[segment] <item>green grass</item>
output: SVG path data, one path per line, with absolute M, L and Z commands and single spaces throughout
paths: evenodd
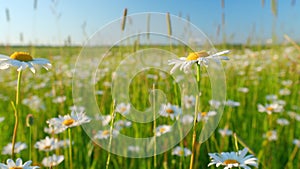
M 241 106 L 235 107 L 226 106 L 221 120 L 217 129 L 205 143 L 196 145 L 194 168 L 207 168 L 209 161 L 208 153 L 217 152 L 238 151 L 234 142 L 238 141 L 238 149 L 240 150 L 247 146 L 259 160 L 259 168 L 300 168 L 298 161 L 300 157 L 299 153 L 291 155 L 295 148 L 292 139 L 300 139 L 299 122 L 288 115 L 288 111 L 294 111 L 298 114 L 300 109 L 299 94 L 300 67 L 298 63 L 291 61 L 288 57 L 298 57 L 300 52 L 294 49 L 290 54 L 286 50 L 289 46 L 259 46 L 249 47 L 234 45 L 225 47 L 233 51 L 228 55 L 231 59 L 223 64 L 226 77 L 227 93 L 227 99 L 239 102 Z M 73 105 L 72 92 L 72 70 L 75 66 L 77 55 L 81 52 L 81 47 L 31 47 L 0 47 L 0 53 L 9 55 L 15 51 L 27 51 L 36 57 L 48 58 L 54 67 L 48 72 L 40 68 L 34 76 L 29 70 L 23 72 L 21 95 L 21 99 L 37 96 L 41 99 L 45 109 L 34 110 L 26 105 L 21 105 L 19 130 L 17 140 L 29 144 L 28 136 L 29 132 L 25 119 L 28 114 L 33 114 L 34 120 L 32 127 L 32 144 L 48 135 L 43 132 L 43 128 L 47 126 L 46 121 L 51 118 L 70 113 L 69 107 Z M 149 97 L 149 91 L 155 83 L 155 88 L 164 91 L 168 102 L 179 105 L 181 104 L 179 87 L 174 84 L 174 80 L 167 71 L 163 73 L 167 76 L 163 78 L 160 71 L 154 69 L 150 69 L 136 74 L 129 87 L 129 95 L 131 103 L 139 110 L 144 110 L 150 106 Z M 96 169 L 105 167 L 108 154 L 105 150 L 93 143 L 81 127 L 71 128 L 73 142 L 73 169 Z M 0 150 L 11 141 L 14 122 L 13 110 L 10 102 L 15 100 L 15 93 L 17 74 L 16 69 L 0 70 L 0 81 L 1 95 L 8 99 L 0 99 L 0 117 L 5 117 L 4 121 L 0 123 L 1 134 L 0 143 Z M 111 82 L 111 76 L 115 68 L 125 55 L 140 49 L 147 48 L 147 46 L 123 47 L 111 49 L 111 56 L 104 60 L 109 65 L 100 65 L 98 69 L 108 68 L 108 72 L 103 76 L 101 71 L 96 77 L 100 77 L 94 89 L 104 91 L 103 95 L 96 96 L 99 108 L 103 114 L 111 114 L 112 97 L 110 88 L 104 86 L 105 82 Z M 135 168 L 154 168 L 154 158 L 126 158 L 111 154 L 109 167 L 114 169 Z M 189 168 L 190 156 L 182 158 L 171 154 L 172 150 L 156 156 L 157 168 Z M 257 104 L 267 104 L 266 95 L 274 94 L 286 102 L 283 112 L 270 115 L 258 112 Z M 133 137 L 151 137 L 153 129 L 152 123 L 141 124 L 133 123 L 132 127 L 123 129 L 120 133 Z M 204 68 L 201 84 L 203 94 L 201 98 L 201 111 L 208 111 L 210 107 L 208 103 L 211 95 L 209 78 L 205 74 Z M 68 148 L 56 150 L 49 154 L 60 154 L 65 156 L 64 162 L 55 168 L 69 168 Z M 46 152 L 40 152 L 32 147 L 32 159 L 34 165 L 41 165 L 42 158 L 46 157 Z M 292 85 L 287 87 L 292 93 L 287 96 L 280 96 L 279 91 L 284 87 L 281 83 L 285 80 L 292 80 Z M 270 130 L 276 130 L 279 138 L 275 141 L 267 141 L 262 135 Z M 180 144 L 192 150 L 192 129 Z M 233 136 L 222 137 L 217 130 L 227 128 L 234 132 L 239 139 L 235 140 Z M 185 56 L 187 47 L 173 46 L 171 50 L 179 56 Z M 157 124 L 174 124 L 172 120 L 160 116 L 157 120 Z M 27 162 L 29 152 L 28 148 L 16 155 Z M 285 118 L 291 123 L 287 126 L 281 126 L 276 123 L 277 118 Z M 66 101 L 61 103 L 53 103 L 53 99 L 58 96 L 66 96 Z M 67 131 L 54 137 L 65 140 L 68 136 Z M 249 93 L 242 93 L 237 90 L 241 87 L 248 87 Z M 5 155 L 0 155 L 0 162 L 4 162 L 11 156 Z M 201 129 L 201 121 L 197 125 L 197 137 Z M 168 46 L 155 46 L 161 49 L 170 50 Z M 157 79 L 147 78 L 148 74 L 155 75 Z M 125 119 L 118 114 L 116 120 Z M 215 48 L 222 50 L 223 45 Z

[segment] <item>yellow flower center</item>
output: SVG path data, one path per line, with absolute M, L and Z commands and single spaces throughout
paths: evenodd
M 203 51 L 189 53 L 189 54 L 186 59 L 187 60 L 189 61 L 196 60 L 201 57 L 206 57 L 210 55 L 204 50 L 201 50 Z
M 9 57 L 12 59 L 21 61 L 25 62 L 32 61 L 33 59 L 33 58 L 29 53 L 25 52 L 15 52 Z
M 75 121 L 75 120 L 71 118 L 72 119 L 67 119 L 63 121 L 63 123 L 65 126 L 69 126 L 73 124 Z
M 236 160 L 232 159 L 228 159 L 223 162 L 224 165 L 234 164 L 238 164 L 240 163 Z
M 123 113 L 128 110 L 127 109 L 126 107 L 121 107 L 120 109 L 121 113 Z
M 102 133 L 103 136 L 109 135 L 110 131 L 108 130 L 104 130 Z
M 171 109 L 169 108 L 165 110 L 167 111 L 166 112 L 169 114 L 173 114 L 175 112 Z
M 207 116 L 207 112 L 202 112 L 201 115 L 203 117 Z
M 11 167 L 8 169 L 23 169 L 23 167 L 16 166 L 15 167 Z
M 265 108 L 269 111 L 273 111 L 274 109 L 274 108 L 269 106 L 270 107 Z
M 159 129 L 160 133 L 163 133 L 167 130 L 165 128 L 161 128 Z
M 184 155 L 184 151 L 182 150 L 181 150 L 177 153 L 181 156 Z
M 48 146 L 44 146 L 44 149 L 47 150 L 51 148 L 51 146 L 49 144 Z
M 267 137 L 272 137 L 273 136 L 273 132 L 272 131 L 268 131 L 266 134 Z

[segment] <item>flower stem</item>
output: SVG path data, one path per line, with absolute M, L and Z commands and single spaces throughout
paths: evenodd
M 201 80 L 200 82 L 201 78 L 201 69 L 200 64 L 197 64 L 197 78 L 198 88 L 199 92 L 196 97 L 195 108 L 194 114 L 193 127 L 192 144 L 192 151 L 190 159 L 190 164 L 189 169 L 193 169 L 194 161 L 195 152 L 196 144 L 196 129 L 197 117 L 198 109 L 200 104 L 200 100 L 199 98 L 201 94 L 200 90 Z M 202 145 L 199 145 L 199 152 L 200 150 L 200 146 Z
M 157 151 L 156 138 L 156 117 L 155 102 L 155 84 L 153 84 L 153 89 L 152 87 L 153 93 L 152 100 L 153 116 L 153 123 L 154 139 L 154 152 L 153 157 L 154 169 L 158 168 L 157 167 L 157 159 L 156 155 Z
M 111 109 L 112 114 L 111 112 L 111 118 L 110 131 L 110 135 L 108 147 L 108 154 L 106 164 L 106 169 L 108 169 L 109 168 L 111 153 L 110 154 L 112 141 L 113 135 L 113 129 L 114 125 L 115 111 L 114 109 L 115 105 L 115 101 L 113 101 Z
M 12 103 L 12 104 L 14 111 L 15 121 L 13 134 L 12 141 L 12 159 L 14 159 L 14 153 L 15 145 L 17 134 L 18 125 L 19 121 L 18 113 L 19 109 L 20 92 L 21 81 L 22 71 L 19 71 L 18 76 L 17 82 L 17 86 L 16 97 L 15 104 Z
M 69 140 L 70 141 L 69 144 L 70 144 L 69 147 L 69 163 L 70 169 L 74 168 L 73 167 L 72 158 L 72 139 L 71 132 L 71 128 L 68 128 L 68 132 Z

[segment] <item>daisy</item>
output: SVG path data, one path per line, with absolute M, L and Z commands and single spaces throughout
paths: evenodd
M 5 119 L 5 117 L 0 117 L 0 123 L 4 121 Z
M 277 131 L 275 130 L 269 130 L 271 131 L 267 131 L 264 135 L 263 133 L 263 137 L 270 141 L 276 141 L 278 137 L 277 136 Z
M 300 140 L 298 139 L 294 139 L 293 142 L 293 144 L 297 146 L 299 149 L 300 147 Z
M 171 132 L 172 128 L 170 125 L 161 125 L 157 127 L 156 130 L 156 136 L 160 136 L 166 133 Z
M 227 100 L 227 101 L 223 103 L 226 105 L 232 107 L 236 107 L 240 106 L 240 103 L 232 100 Z
M 209 103 L 211 107 L 217 109 L 221 106 L 221 102 L 216 100 L 210 100 Z
M 112 116 L 110 115 L 101 115 L 97 114 L 96 116 L 95 114 L 95 119 L 98 120 L 102 121 L 102 126 L 105 126 L 109 124 L 112 118 Z
M 291 94 L 291 91 L 289 89 L 285 88 L 281 89 L 280 88 L 279 94 L 283 96 L 286 96 Z
M 127 115 L 129 113 L 130 109 L 130 104 L 121 103 L 117 105 L 115 111 L 123 115 Z
M 249 89 L 245 87 L 242 87 L 238 88 L 238 91 L 244 93 L 248 93 L 249 91 Z
M 203 112 L 199 113 L 198 112 L 197 121 L 202 121 L 206 122 L 209 118 L 210 117 L 214 116 L 218 113 L 215 111 L 211 111 L 207 112 Z
M 125 127 L 130 127 L 132 124 L 133 123 L 127 120 L 119 120 L 114 123 L 115 127 L 115 129 L 120 130 L 124 128 Z
M 35 65 L 39 65 L 46 69 L 47 70 L 52 67 L 51 62 L 50 64 L 49 60 L 42 58 L 33 58 L 29 53 L 25 52 L 14 52 L 11 56 L 1 55 L 0 53 L 0 69 L 3 69 L 1 70 L 7 69 L 12 66 L 15 67 L 17 67 L 17 71 L 21 71 L 29 67 L 30 70 L 34 73 L 35 73 L 35 69 L 34 67 Z
M 195 104 L 195 98 L 192 94 L 191 96 L 184 96 L 184 104 L 187 109 L 193 107 Z
M 111 133 L 109 129 L 105 130 L 99 130 L 95 136 L 93 137 L 96 139 L 108 139 L 110 137 L 110 133 Z M 119 131 L 114 129 L 112 131 L 112 136 L 115 137 L 119 134 Z
M 133 152 L 139 152 L 140 151 L 140 147 L 139 146 L 135 146 L 131 145 L 133 146 L 128 146 L 128 151 Z
M 47 136 L 46 138 L 39 141 L 35 143 L 34 147 L 38 149 L 40 150 L 38 151 L 43 151 L 48 152 L 53 150 L 57 148 L 58 146 L 58 140 L 54 138 L 50 138 Z
M 52 126 L 48 126 L 50 127 L 45 127 L 44 130 L 44 132 L 51 135 L 54 134 L 58 134 L 64 132 L 66 128 L 62 127 Z
M 169 117 L 173 120 L 174 118 L 179 116 L 181 114 L 181 110 L 178 106 L 170 104 L 170 103 L 166 104 L 163 104 L 161 107 L 160 111 L 160 115 L 165 117 Z
M 221 135 L 222 137 L 229 136 L 233 134 L 232 130 L 230 130 L 226 128 L 222 129 L 219 129 L 218 131 Z
M 194 119 L 192 115 L 183 115 L 181 118 L 181 123 L 185 125 L 193 123 L 193 119 Z
M 85 123 L 88 123 L 92 120 L 83 112 L 77 113 L 74 111 L 72 111 L 70 115 L 60 116 L 57 118 L 53 118 L 47 121 L 47 122 L 50 126 L 54 126 L 60 128 L 65 128 L 65 129 L 78 126 Z
M 46 157 L 42 160 L 42 164 L 46 167 L 52 167 L 57 166 L 64 160 L 64 156 L 62 155 L 56 156 L 58 155 L 53 154 L 55 155 L 49 156 L 51 157 Z
M 23 162 L 21 158 L 18 158 L 15 163 L 12 159 L 8 159 L 6 163 L 8 164 L 6 165 L 2 163 L 0 163 L 0 168 L 3 169 L 36 169 L 40 167 L 36 166 L 31 166 L 29 165 L 33 162 L 32 161 L 28 161 L 23 164 Z
M 21 152 L 23 150 L 27 148 L 27 144 L 25 143 L 20 142 L 16 142 L 14 148 L 14 153 L 16 153 L 16 154 Z M 3 149 L 2 152 L 3 155 L 11 155 L 12 151 L 12 143 L 7 144 Z
M 278 118 L 276 122 L 278 122 L 276 123 L 282 126 L 285 126 L 290 124 L 290 123 L 287 119 L 283 118 Z
M 261 112 L 265 112 L 269 115 L 270 115 L 274 112 L 279 113 L 283 111 L 283 106 L 281 104 L 275 103 L 271 103 L 273 104 L 267 104 L 264 106 L 260 104 L 258 104 L 258 111 Z
M 170 73 L 174 73 L 174 71 L 178 68 L 180 68 L 181 71 L 187 72 L 190 67 L 195 63 L 200 64 L 198 65 L 203 65 L 207 66 L 209 62 L 210 59 L 215 59 L 213 60 L 218 61 L 218 59 L 225 60 L 229 60 L 228 57 L 222 56 L 221 55 L 229 53 L 229 50 L 224 51 L 216 53 L 211 55 L 207 52 L 203 50 L 202 51 L 189 53 L 190 54 L 186 57 L 181 57 L 178 59 L 173 59 L 168 61 L 169 63 L 169 65 L 173 65 L 175 66 L 171 69 Z
M 191 155 L 191 150 L 190 150 L 187 148 L 182 147 L 178 146 L 174 148 L 172 152 L 172 155 L 183 156 L 187 156 Z
M 248 151 L 247 148 L 245 148 L 241 151 L 237 152 L 223 152 L 219 154 L 220 153 L 209 153 L 210 159 L 211 157 L 211 161 L 208 165 L 208 167 L 212 165 L 216 165 L 216 167 L 222 166 L 226 166 L 225 167 L 224 169 L 230 169 L 228 168 L 238 167 L 246 169 L 250 169 L 249 165 L 250 166 L 253 166 L 257 168 L 258 167 L 257 158 L 256 158 L 252 155 L 246 155 Z

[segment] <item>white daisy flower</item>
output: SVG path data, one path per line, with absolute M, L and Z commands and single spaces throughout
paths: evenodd
M 14 148 L 14 153 L 18 154 L 19 153 L 23 150 L 27 148 L 27 144 L 25 143 L 20 142 L 16 142 Z M 2 155 L 11 155 L 12 151 L 12 143 L 10 143 L 8 144 L 4 147 L 2 151 Z
M 15 163 L 12 159 L 8 159 L 6 163 L 8 164 L 6 164 L 0 163 L 0 168 L 3 169 L 37 169 L 41 167 L 35 166 L 30 166 L 32 162 L 33 161 L 28 161 L 23 164 L 23 162 L 21 158 L 18 158 Z
M 130 104 L 121 103 L 117 105 L 115 111 L 123 115 L 127 115 L 129 113 L 130 109 Z
M 189 124 L 193 123 L 193 119 L 194 119 L 192 115 L 183 115 L 181 118 L 181 123 L 186 125 Z
M 288 113 L 286 113 L 290 116 L 289 117 L 298 121 L 300 121 L 300 114 L 296 114 L 298 113 L 292 111 L 288 111 Z
M 64 127 L 52 126 L 48 126 L 50 127 L 46 127 L 44 128 L 44 132 L 51 135 L 54 134 L 58 134 L 64 132 L 66 128 Z
M 190 150 L 187 148 L 178 146 L 176 147 L 172 150 L 172 155 L 183 156 L 187 156 L 191 155 L 191 150 Z
M 204 112 L 198 113 L 197 119 L 198 123 L 200 121 L 206 122 L 209 118 L 210 117 L 217 115 L 217 112 L 215 111 L 211 111 L 207 112 Z
M 279 90 L 279 94 L 283 96 L 287 96 L 291 94 L 291 91 L 289 89 L 285 88 Z
M 283 80 L 281 83 L 283 86 L 288 87 L 292 85 L 293 83 L 293 81 L 291 80 Z
M 285 126 L 290 124 L 290 123 L 287 119 L 283 118 L 278 118 L 276 122 L 278 122 L 276 123 L 282 126 Z
M 1 55 L 0 53 L 0 69 L 3 69 L 1 70 L 7 69 L 12 66 L 15 67 L 17 67 L 17 71 L 21 71 L 29 67 L 30 70 L 34 73 L 35 73 L 35 65 L 39 65 L 43 67 L 47 70 L 52 67 L 51 62 L 50 64 L 49 60 L 42 58 L 33 58 L 29 53 L 25 52 L 14 52 L 11 56 Z
M 72 111 L 70 115 L 60 116 L 57 118 L 53 118 L 47 121 L 47 122 L 49 125 L 50 126 L 54 126 L 60 128 L 69 128 L 78 126 L 85 123 L 88 123 L 92 120 L 83 112 L 77 113 L 74 111 Z
M 42 164 L 46 167 L 52 167 L 57 166 L 64 160 L 64 156 L 62 155 L 57 156 L 57 155 L 54 154 L 54 155 L 47 157 L 46 157 L 42 160 Z
M 293 142 L 293 144 L 297 146 L 299 149 L 300 147 L 300 140 L 298 139 L 294 139 Z
M 58 140 L 54 138 L 50 138 L 47 136 L 46 138 L 39 141 L 35 143 L 34 147 L 38 149 L 40 150 L 38 151 L 43 151 L 48 152 L 53 150 L 57 148 L 58 146 Z
M 157 127 L 156 130 L 156 136 L 160 136 L 166 133 L 171 132 L 172 128 L 172 126 L 168 125 L 161 125 Z
M 101 139 L 99 140 L 104 139 L 108 139 L 110 137 L 110 133 L 111 133 L 109 129 L 105 130 L 99 130 L 97 133 L 94 137 L 96 139 Z M 119 131 L 114 129 L 112 131 L 112 136 L 115 137 L 119 134 Z
M 0 117 L 0 123 L 4 121 L 5 119 L 5 117 Z
M 240 103 L 232 100 L 227 100 L 224 104 L 231 107 L 236 107 L 240 106 Z
M 185 107 L 188 109 L 194 106 L 195 106 L 195 98 L 192 94 L 191 96 L 184 96 L 184 101 L 183 102 Z
M 275 103 L 271 103 L 273 104 L 267 104 L 264 106 L 260 104 L 258 104 L 258 111 L 261 112 L 265 112 L 269 115 L 271 115 L 273 113 L 279 113 L 283 111 L 283 106 L 281 104 Z
M 250 166 L 258 167 L 257 158 L 256 158 L 252 155 L 246 155 L 248 151 L 247 148 L 245 148 L 241 151 L 237 152 L 223 152 L 219 154 L 220 153 L 209 153 L 210 159 L 211 157 L 211 161 L 208 165 L 208 167 L 214 165 L 216 165 L 216 167 L 222 166 L 226 166 L 225 167 L 224 169 L 230 169 L 228 168 L 238 167 L 246 169 L 250 169 Z
M 138 146 L 128 146 L 128 151 L 133 152 L 139 152 L 140 151 L 140 147 Z
M 169 117 L 173 120 L 181 114 L 181 110 L 178 106 L 170 104 L 170 103 L 166 104 L 163 104 L 161 107 L 160 111 L 160 115 L 165 117 Z
M 264 135 L 263 133 L 263 137 L 270 141 L 276 141 L 278 137 L 277 136 L 277 131 L 275 130 L 269 130 L 271 131 L 267 131 Z
M 182 71 L 187 72 L 191 66 L 195 63 L 206 66 L 208 65 L 210 59 L 214 59 L 214 60 L 219 62 L 219 60 L 217 59 L 224 60 L 229 60 L 228 57 L 224 56 L 221 56 L 221 55 L 229 53 L 230 51 L 228 50 L 216 53 L 211 55 L 207 52 L 203 50 L 203 51 L 188 53 L 190 54 L 186 57 L 181 57 L 178 59 L 173 59 L 168 61 L 169 63 L 169 65 L 173 65 L 175 66 L 171 69 L 170 73 L 174 73 L 174 71 L 178 68 Z
M 274 101 L 278 99 L 278 96 L 274 94 L 271 94 L 266 96 L 266 100 Z
M 223 128 L 225 129 L 220 129 L 218 130 L 219 134 L 223 137 L 232 135 L 233 133 L 233 131 L 228 129 L 229 128 Z
M 249 89 L 245 87 L 242 87 L 238 88 L 238 91 L 244 93 L 248 93 L 249 91 Z
M 119 120 L 114 123 L 115 127 L 116 130 L 120 130 L 124 128 L 125 127 L 130 127 L 132 124 L 133 123 L 127 120 Z
M 98 113 L 95 117 L 96 120 L 98 120 L 102 121 L 102 126 L 105 126 L 109 124 L 112 118 L 112 116 L 110 115 L 98 115 Z
M 212 108 L 218 109 L 219 107 L 220 105 L 221 107 L 221 102 L 216 100 L 210 100 L 209 103 Z
M 66 96 L 58 96 L 51 101 L 54 103 L 62 103 L 66 101 Z

